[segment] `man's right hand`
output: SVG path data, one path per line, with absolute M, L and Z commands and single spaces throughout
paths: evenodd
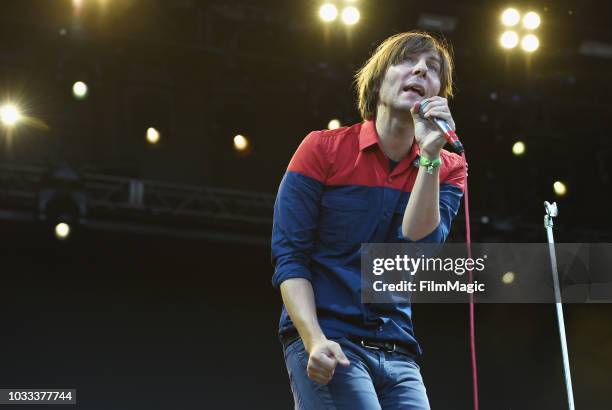
M 310 379 L 319 384 L 325 385 L 330 381 L 334 373 L 336 365 L 339 364 L 345 367 L 349 367 L 350 363 L 344 354 L 339 344 L 330 340 L 326 339 L 317 343 L 313 344 L 309 351 L 309 358 L 307 368 L 307 373 Z

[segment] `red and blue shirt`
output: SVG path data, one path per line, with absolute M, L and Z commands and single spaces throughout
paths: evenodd
M 275 203 L 271 250 L 272 262 L 275 269 L 272 279 L 273 286 L 278 288 L 283 281 L 292 278 L 305 278 L 312 284 L 319 323 L 327 338 L 351 337 L 401 343 L 414 349 L 415 353 L 420 354 L 422 350 L 414 337 L 411 304 L 361 304 L 361 243 L 411 242 L 402 236 L 401 223 L 418 171 L 419 147 L 413 144 L 409 153 L 391 170 L 389 160 L 382 151 L 378 134 L 372 121 L 366 121 L 349 127 L 312 132 L 305 137 L 294 154 L 280 184 Z M 462 195 L 466 166 L 463 158 L 442 149 L 440 172 L 440 223 L 431 233 L 417 242 L 443 243 L 448 235 L 452 220 L 458 211 Z M 278 333 L 294 332 L 295 328 L 283 305 Z

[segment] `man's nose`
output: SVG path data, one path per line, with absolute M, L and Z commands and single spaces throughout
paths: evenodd
M 415 75 L 424 76 L 426 75 L 428 70 L 426 62 L 424 59 L 420 59 L 413 67 L 413 74 Z

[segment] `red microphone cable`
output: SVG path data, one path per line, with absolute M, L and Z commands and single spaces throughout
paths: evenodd
M 473 394 L 474 410 L 479 410 L 478 391 L 478 381 L 476 355 L 475 330 L 474 293 L 469 293 L 469 333 L 473 388 Z M 460 155 L 463 157 L 466 169 L 465 168 L 464 189 L 464 206 L 465 214 L 466 236 L 466 243 L 468 258 L 472 258 L 471 245 L 470 214 L 469 213 L 468 176 L 468 167 L 465 152 L 464 150 Z M 473 284 L 473 271 L 468 268 L 468 282 Z
M 469 210 L 469 203 L 467 169 L 467 161 L 464 149 L 456 133 L 446 121 L 432 116 L 430 119 L 441 131 L 454 152 L 461 155 L 465 163 L 464 194 L 465 223 L 466 225 L 466 243 L 468 258 L 472 259 L 471 244 L 471 236 Z M 469 331 L 472 374 L 473 386 L 473 394 L 474 410 L 479 410 L 477 368 L 476 357 L 475 334 L 475 322 L 474 293 L 469 293 Z M 418 103 L 417 109 L 422 117 L 425 118 L 424 114 L 424 110 L 429 102 L 424 100 L 423 102 Z M 468 280 L 469 284 L 473 284 L 473 271 L 468 268 Z

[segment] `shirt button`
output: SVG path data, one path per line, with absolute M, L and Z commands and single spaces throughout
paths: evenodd
M 381 325 L 378 329 L 379 331 L 383 331 L 383 327 Z

